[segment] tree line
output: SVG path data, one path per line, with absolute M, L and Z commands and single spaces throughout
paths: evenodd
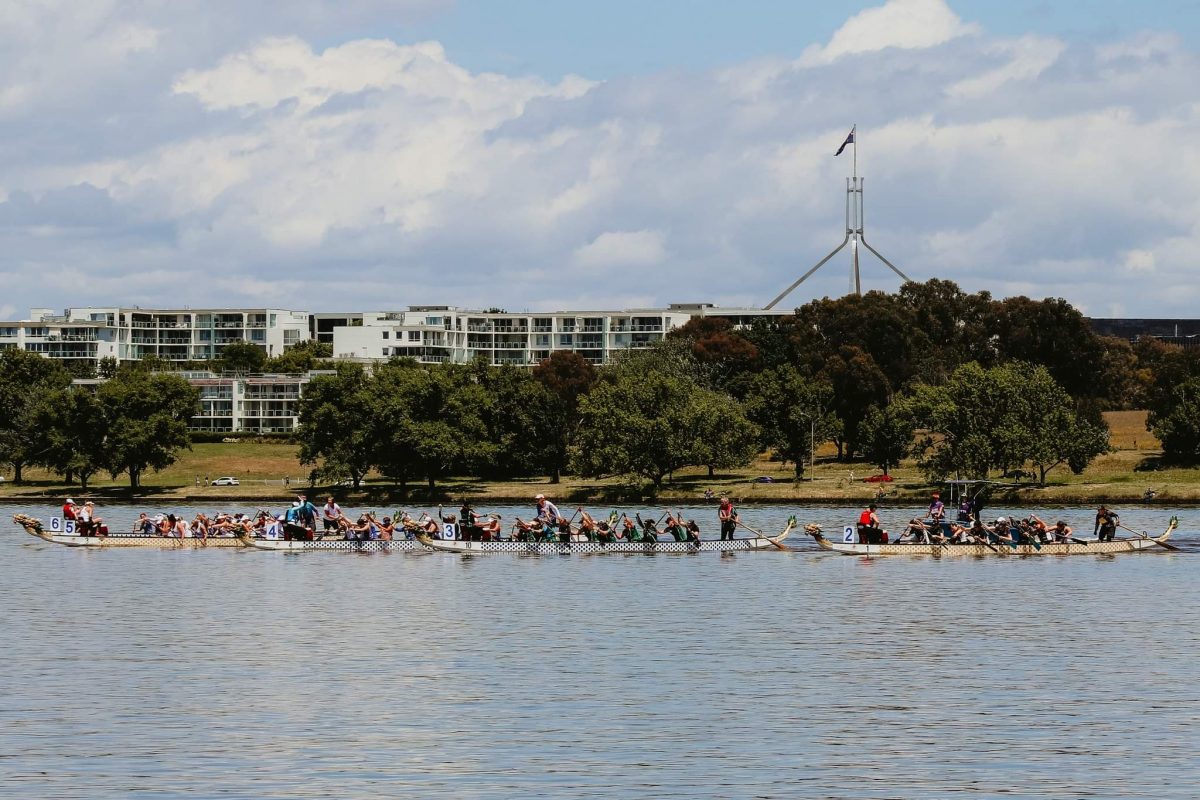
M 93 475 L 104 472 L 115 478 L 126 473 L 133 488 L 139 488 L 143 474 L 162 469 L 174 462 L 180 449 L 191 447 L 187 428 L 199 405 L 199 392 L 178 374 L 153 372 L 139 362 L 121 366 L 109 379 L 87 386 L 72 384 L 72 374 L 63 365 L 26 350 L 10 349 L 0 352 L 0 462 L 13 466 L 15 482 L 21 482 L 25 467 L 43 467 L 64 476 L 69 483 L 77 480 L 85 490 Z
M 316 376 L 304 391 L 295 438 L 302 459 L 321 478 L 359 483 L 372 472 L 406 491 L 413 482 L 435 486 L 449 476 L 494 480 L 549 475 L 626 476 L 657 488 L 677 470 L 704 466 L 711 472 L 745 466 L 765 450 L 803 475 L 815 447 L 832 441 L 839 460 L 865 460 L 886 472 L 911 457 L 929 478 L 980 477 L 1027 468 L 1044 484 L 1052 469 L 1081 470 L 1109 446 L 1104 409 L 1149 408 L 1149 428 L 1163 443 L 1165 459 L 1184 462 L 1200 461 L 1200 352 L 1149 340 L 1135 344 L 1094 334 L 1083 315 L 1063 300 L 993 299 L 985 292 L 967 294 L 949 281 L 904 284 L 900 291 L 813 301 L 787 315 L 739 329 L 719 318 L 696 318 L 653 347 L 626 352 L 599 368 L 571 352 L 557 352 L 532 370 L 479 363 L 426 365 L 399 358 L 373 366 L 325 361 L 323 347 L 308 343 L 269 363 L 258 346 L 228 346 L 218 367 L 237 372 L 329 368 L 332 374 Z M 107 365 L 99 387 L 72 387 L 64 369 L 39 356 L 6 350 L 0 382 L 0 458 L 16 468 L 36 464 L 85 481 L 94 472 L 128 473 L 134 486 L 145 471 L 164 467 L 187 442 L 186 423 L 196 407 L 195 391 L 157 364 Z

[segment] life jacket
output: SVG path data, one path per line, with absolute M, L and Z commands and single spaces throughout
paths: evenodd
M 860 515 L 858 523 L 860 526 L 867 527 L 872 527 L 872 518 L 871 520 L 872 512 L 869 510 L 864 510 Z

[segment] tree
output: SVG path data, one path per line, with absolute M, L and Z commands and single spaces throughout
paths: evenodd
M 481 476 L 504 479 L 545 473 L 552 462 L 565 466 L 565 460 L 554 462 L 564 442 L 569 443 L 575 421 L 564 414 L 559 398 L 527 370 L 513 366 L 490 366 L 483 364 L 473 370 L 472 378 L 483 390 L 488 401 L 478 408 L 487 432 L 485 438 L 492 448 L 492 453 L 480 463 Z M 568 425 L 567 435 L 562 435 Z
M 1162 443 L 1164 458 L 1169 461 L 1181 463 L 1195 463 L 1200 460 L 1200 377 L 1191 377 L 1175 385 L 1149 414 L 1147 420 L 1147 427 Z
M 774 449 L 779 456 L 795 465 L 796 479 L 803 477 L 805 459 L 809 458 L 816 444 L 833 438 L 839 431 L 839 424 L 832 410 L 832 390 L 829 384 L 806 378 L 795 367 L 784 366 L 762 372 L 752 380 L 746 402 L 747 416 L 761 429 L 761 441 L 764 446 Z
M 471 368 L 440 364 L 429 368 L 387 365 L 376 371 L 376 381 L 372 389 L 379 426 L 376 430 L 375 460 L 388 476 L 405 477 L 410 474 L 426 478 L 431 494 L 436 490 L 436 481 L 449 475 L 478 468 L 495 453 L 495 447 L 488 439 L 488 431 L 483 414 L 492 401 L 486 390 L 471 377 Z
M 299 457 L 302 464 L 320 464 L 319 473 L 330 479 L 340 479 L 349 476 L 357 489 L 371 467 L 376 450 L 374 421 L 377 409 L 372 400 L 368 376 L 359 364 L 339 363 L 334 375 L 320 375 L 310 381 L 298 406 L 298 421 L 295 436 L 300 445 Z
M 884 407 L 873 405 L 867 411 L 860 425 L 860 439 L 865 457 L 873 464 L 879 467 L 888 476 L 891 468 L 899 464 L 908 454 L 912 446 L 915 430 L 914 413 L 909 403 L 905 399 L 898 398 Z
M 319 369 L 323 366 L 321 360 L 332 358 L 332 344 L 315 340 L 304 340 L 285 350 L 282 355 L 266 360 L 262 367 L 263 371 L 272 373 L 295 374 L 307 372 L 314 369 Z
M 1096 380 L 1096 372 L 1102 357 L 1101 343 L 1082 313 L 1061 298 L 1050 298 L 1038 301 L 1025 297 L 1011 297 L 994 304 L 988 322 L 995 344 L 999 360 L 1028 362 L 1044 366 L 1055 380 L 1071 395 L 1077 397 L 1105 397 L 1106 388 Z
M 114 477 L 127 472 L 133 489 L 140 488 L 142 475 L 148 470 L 159 471 L 173 463 L 179 449 L 190 449 L 188 426 L 199 407 L 199 391 L 178 375 L 166 373 L 148 373 L 136 370 L 122 372 L 97 388 L 97 401 L 104 410 L 107 428 L 103 449 L 104 468 Z
M 60 364 L 35 353 L 17 349 L 0 351 L 0 463 L 10 463 L 14 470 L 14 483 L 22 482 L 24 466 L 40 462 L 44 446 L 43 437 L 34 410 L 45 396 L 70 384 L 70 376 Z
M 94 391 L 84 388 L 73 387 L 49 393 L 35 409 L 36 425 L 42 433 L 44 444 L 39 463 L 63 475 L 72 475 L 79 478 L 81 487 L 86 491 L 91 476 L 101 470 L 106 463 L 109 422 L 105 407 Z
M 225 344 L 219 355 L 214 361 L 214 365 L 217 371 L 239 373 L 261 373 L 266 365 L 267 359 L 266 353 L 263 347 L 247 341 L 236 341 Z
M 580 420 L 578 409 L 579 398 L 587 393 L 597 381 L 597 372 L 588 361 L 576 353 L 568 351 L 555 351 L 531 370 L 533 378 L 545 388 L 548 398 L 541 410 L 545 417 L 543 430 L 547 437 L 544 461 L 552 483 L 559 483 L 562 472 L 569 463 L 571 444 Z
M 682 377 L 671 375 L 639 375 L 632 372 L 608 373 L 579 403 L 581 421 L 572 464 L 585 476 L 627 474 L 649 479 L 657 492 L 664 477 L 684 467 L 704 464 L 748 447 L 736 443 L 714 444 L 724 451 L 719 457 L 716 450 L 706 450 L 705 437 L 713 434 L 713 408 L 722 403 L 733 413 L 739 408 L 733 399 L 702 387 Z M 735 416 L 723 419 L 727 428 L 748 435 L 754 430 Z
M 106 380 L 115 377 L 119 369 L 119 362 L 114 356 L 106 356 L 100 359 L 97 370 L 98 377 Z
M 1061 385 L 1056 382 L 1045 367 L 1013 362 L 985 370 L 974 362 L 958 368 L 943 387 L 918 386 L 911 401 L 919 422 L 927 431 L 915 449 L 928 476 L 937 479 L 954 473 L 984 478 L 994 469 L 1011 469 L 1029 463 L 1038 469 L 1043 486 L 1047 472 L 1063 463 L 1080 472 L 1094 457 L 1108 450 L 1108 431 L 1101 418 L 1081 413 Z
M 716 383 L 723 384 L 735 375 L 752 369 L 758 357 L 758 348 L 737 331 L 730 320 L 719 317 L 696 317 L 667 333 L 667 338 L 684 340 L 690 343 L 693 356 L 699 362 L 710 366 Z
M 887 379 L 870 354 L 855 346 L 843 346 L 828 358 L 818 378 L 828 382 L 832 388 L 831 409 L 841 422 L 841 434 L 834 439 L 838 452 L 838 460 L 853 458 L 859 449 L 859 426 L 870 407 L 887 404 L 890 393 L 890 387 Z
M 758 452 L 759 431 L 755 425 L 747 418 L 741 405 L 728 396 L 717 392 L 704 390 L 694 395 L 692 399 L 696 407 L 698 428 L 695 446 L 697 463 L 707 467 L 709 478 L 714 477 L 715 469 L 732 469 L 747 465 Z

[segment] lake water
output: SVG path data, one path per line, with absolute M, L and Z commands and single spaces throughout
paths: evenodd
M 0 797 L 44 798 L 499 798 L 549 796 L 567 798 L 1196 798 L 1200 784 L 1199 510 L 1181 509 L 1180 552 L 1023 559 L 854 558 L 818 552 L 807 537 L 789 539 L 796 552 L 646 556 L 556 556 L 316 553 L 289 555 L 249 550 L 70 549 L 33 540 L 7 519 L 18 510 L 46 518 L 51 509 L 3 505 L 0 539 Z M 837 531 L 858 509 L 743 507 L 745 521 L 774 533 L 790 513 Z M 1122 508 L 1125 523 L 1157 533 L 1165 527 L 1171 508 Z M 1059 514 L 1090 534 L 1092 509 L 1064 509 Z M 135 508 L 105 508 L 114 530 L 128 527 Z M 712 506 L 693 509 L 708 536 L 716 525 Z M 883 510 L 892 529 L 917 510 Z

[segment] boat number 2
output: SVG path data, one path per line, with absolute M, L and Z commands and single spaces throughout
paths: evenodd
M 855 529 L 851 526 L 845 526 L 843 532 L 843 543 L 853 543 L 855 535 Z

